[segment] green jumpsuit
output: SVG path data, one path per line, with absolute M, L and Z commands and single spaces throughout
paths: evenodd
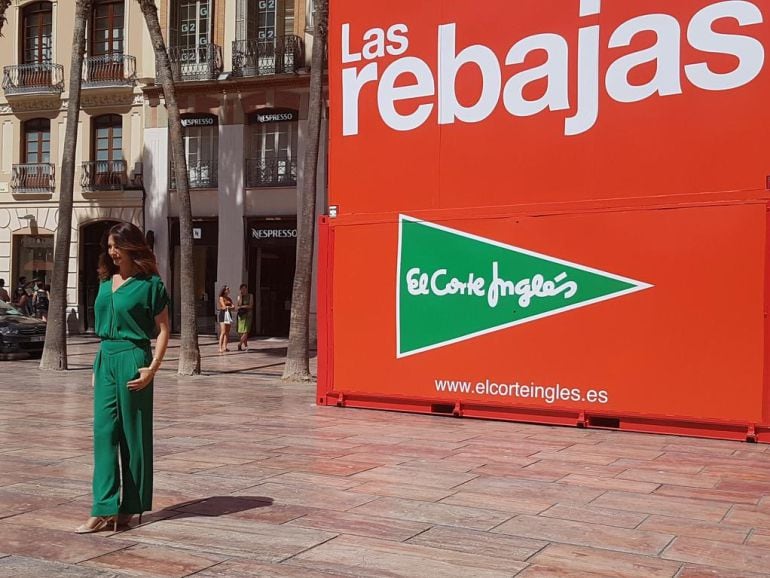
M 170 300 L 159 275 L 130 277 L 114 292 L 111 279 L 101 282 L 95 304 L 95 332 L 102 340 L 94 362 L 94 435 L 93 516 L 110 516 L 118 513 L 135 514 L 152 509 L 152 427 L 153 383 L 139 391 L 132 391 L 127 388 L 127 382 L 139 377 L 138 368 L 149 366 L 152 360 L 151 340 L 157 333 L 155 317 L 165 309 Z

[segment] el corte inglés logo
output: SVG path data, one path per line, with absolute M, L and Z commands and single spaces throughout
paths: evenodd
M 649 284 L 442 226 L 401 215 L 399 226 L 399 257 L 397 278 L 397 357 L 404 357 L 448 345 L 496 331 L 651 288 Z

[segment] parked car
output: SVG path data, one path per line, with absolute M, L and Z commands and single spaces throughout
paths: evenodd
M 6 359 L 12 357 L 18 357 L 26 355 L 41 356 L 43 348 L 46 328 L 46 323 L 38 319 L 24 315 L 10 304 L 0 301 L 0 359 Z

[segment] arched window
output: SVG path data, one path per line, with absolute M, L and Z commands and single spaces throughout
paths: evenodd
M 24 136 L 22 156 L 25 163 L 33 164 L 44 163 L 50 163 L 50 119 L 41 119 L 28 120 L 24 124 Z
M 25 7 L 22 12 L 22 64 L 51 63 L 52 59 L 52 4 L 48 2 L 36 2 Z

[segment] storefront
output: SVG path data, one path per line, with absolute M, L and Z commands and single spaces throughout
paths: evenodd
M 83 331 L 93 331 L 94 323 L 94 304 L 99 288 L 99 280 L 98 269 L 100 256 L 105 250 L 105 238 L 110 228 L 119 222 L 114 220 L 99 220 L 85 225 L 80 229 L 79 244 L 79 297 L 80 309 L 79 318 L 80 316 Z
M 218 221 L 214 219 L 193 220 L 193 255 L 195 276 L 193 282 L 196 299 L 196 312 L 199 334 L 216 334 L 216 324 L 215 320 L 217 296 L 216 279 L 217 271 L 218 231 Z M 179 220 L 173 217 L 169 222 L 170 237 L 172 250 L 170 255 L 172 275 L 172 331 L 178 332 L 181 328 L 181 309 L 177 304 L 181 303 L 181 261 Z
M 247 240 L 248 279 L 249 291 L 254 294 L 256 305 L 252 333 L 256 335 L 271 336 L 288 336 L 290 316 L 292 288 L 296 257 L 297 229 L 296 218 L 288 217 L 272 219 L 248 219 L 246 228 Z
M 18 234 L 14 236 L 13 253 L 14 265 L 13 270 L 16 276 L 15 282 L 20 277 L 25 277 L 27 282 L 35 280 L 41 281 L 45 284 L 50 284 L 53 267 L 54 239 L 53 234 L 46 234 L 34 232 L 27 234 Z

